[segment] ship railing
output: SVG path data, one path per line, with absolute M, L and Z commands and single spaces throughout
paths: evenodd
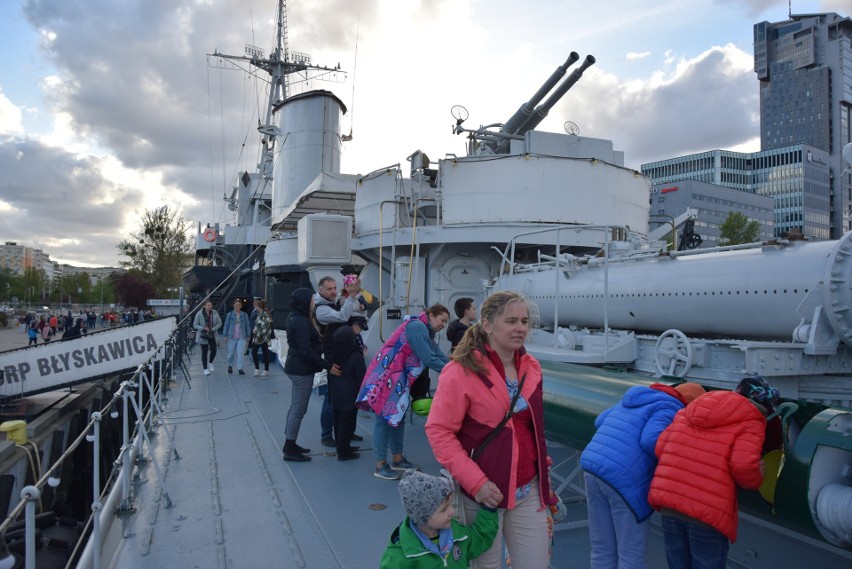
M 553 259 L 554 271 L 554 296 L 553 333 L 552 348 L 559 348 L 559 321 L 560 305 L 559 301 L 560 293 L 561 274 L 560 267 L 569 268 L 572 261 L 561 254 L 560 250 L 563 245 L 561 237 L 564 232 L 591 231 L 600 231 L 603 235 L 602 249 L 603 255 L 603 291 L 604 361 L 608 357 L 610 328 L 608 322 L 608 298 L 610 247 L 613 235 L 628 236 L 632 233 L 628 226 L 616 225 L 561 225 L 523 232 L 515 235 L 507 244 L 504 251 L 498 251 L 503 259 L 498 277 L 503 275 L 507 265 L 510 282 L 514 276 L 517 243 L 523 237 L 553 233 L 555 237 L 554 254 L 547 257 Z
M 136 467 L 149 463 L 153 465 L 162 490 L 162 498 L 167 508 L 172 505 L 163 474 L 154 454 L 149 435 L 157 426 L 163 426 L 168 436 L 171 451 L 176 459 L 180 458 L 174 443 L 173 432 L 157 418 L 162 416 L 162 405 L 167 399 L 167 393 L 184 350 L 187 324 L 183 322 L 150 358 L 136 368 L 128 380 L 123 381 L 108 403 L 93 413 L 80 434 L 38 480 L 22 489 L 21 500 L 0 524 L 0 567 L 18 566 L 15 557 L 6 549 L 5 533 L 24 514 L 25 544 L 24 568 L 35 569 L 37 557 L 36 509 L 45 484 L 54 487 L 59 486 L 61 469 L 84 440 L 92 445 L 92 478 L 93 500 L 90 514 L 66 567 L 100 569 L 105 533 L 101 530 L 119 513 L 133 512 L 131 485 Z M 101 441 L 101 423 L 107 414 L 113 419 L 122 418 L 122 445 L 109 477 L 101 488 L 100 474 L 102 470 Z M 134 429 L 131 433 L 131 410 L 136 418 Z M 148 458 L 143 455 L 146 445 L 149 452 Z

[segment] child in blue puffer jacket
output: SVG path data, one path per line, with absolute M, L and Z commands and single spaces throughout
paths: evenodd
M 588 508 L 592 569 L 615 568 L 646 569 L 645 553 L 649 530 L 649 520 L 653 511 L 647 499 L 650 484 L 657 462 L 654 448 L 659 436 L 671 423 L 677 411 L 702 394 L 705 390 L 696 383 L 686 383 L 673 387 L 658 383 L 648 386 L 635 386 L 628 389 L 619 403 L 601 413 L 595 421 L 596 432 L 581 456 L 581 465 L 584 470 Z

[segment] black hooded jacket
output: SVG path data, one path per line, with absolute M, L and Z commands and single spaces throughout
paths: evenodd
M 288 350 L 284 368 L 286 374 L 297 375 L 309 375 L 331 368 L 331 364 L 322 358 L 322 351 L 319 333 L 311 322 L 309 312 L 313 290 L 306 288 L 298 288 L 291 294 L 290 303 L 291 312 L 286 323 Z
M 77 319 L 73 327 L 68 328 L 64 333 L 61 340 L 67 340 L 82 337 L 82 319 Z
M 337 329 L 333 336 L 333 349 L 332 362 L 340 366 L 341 370 L 341 376 L 328 375 L 329 385 L 331 392 L 331 401 L 333 409 L 342 411 L 355 410 L 355 402 L 362 382 L 366 373 L 366 363 L 362 352 L 357 341 L 356 334 L 350 326 L 345 325 Z

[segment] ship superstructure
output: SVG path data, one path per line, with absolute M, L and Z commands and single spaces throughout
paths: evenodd
M 659 379 L 697 381 L 709 387 L 730 388 L 745 375 L 761 374 L 778 386 L 789 404 L 783 411 L 786 460 L 773 468 L 778 490 L 770 496 L 771 507 L 755 505 L 770 526 L 785 526 L 804 544 L 845 552 L 850 546 L 850 513 L 836 511 L 833 505 L 852 503 L 852 442 L 852 384 L 852 331 L 850 275 L 852 235 L 836 241 L 781 239 L 756 244 L 679 252 L 648 230 L 649 179 L 624 165 L 624 155 L 608 140 L 579 135 L 577 127 L 566 123 L 566 133 L 541 132 L 535 128 L 596 60 L 572 53 L 508 120 L 468 129 L 466 108 L 453 108 L 455 134 L 467 137 L 467 153 L 431 159 L 421 148 L 411 148 L 404 162 L 378 167 L 365 176 L 340 172 L 342 101 L 330 91 L 306 91 L 273 105 L 276 127 L 268 130 L 267 146 L 276 148 L 269 237 L 264 246 L 261 277 L 278 328 L 283 328 L 290 291 L 299 286 L 315 286 L 322 276 L 358 272 L 363 286 L 383 303 L 372 315 L 364 338 L 372 354 L 407 315 L 437 302 L 451 307 L 457 298 L 472 297 L 479 304 L 495 289 L 522 291 L 532 301 L 536 326 L 526 346 L 544 365 L 549 436 L 554 440 L 582 446 L 596 413 L 611 405 L 629 385 Z M 604 375 L 602 368 L 615 369 L 619 379 Z

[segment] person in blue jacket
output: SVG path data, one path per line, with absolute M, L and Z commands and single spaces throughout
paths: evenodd
M 627 390 L 620 402 L 601 413 L 595 421 L 596 433 L 581 455 L 581 466 L 584 471 L 588 510 L 592 569 L 646 569 L 645 554 L 650 525 L 649 521 L 653 510 L 646 499 L 656 464 L 655 445 L 659 436 L 671 423 L 676 413 L 687 404 L 705 392 L 697 383 L 686 383 L 673 387 L 658 382 L 649 386 L 634 386 Z
M 227 361 L 228 373 L 233 373 L 234 358 L 236 354 L 236 366 L 239 374 L 244 376 L 243 363 L 244 349 L 251 333 L 248 314 L 242 311 L 242 303 L 239 299 L 234 302 L 234 309 L 226 315 L 225 323 L 223 329 L 223 336 L 227 343 Z

